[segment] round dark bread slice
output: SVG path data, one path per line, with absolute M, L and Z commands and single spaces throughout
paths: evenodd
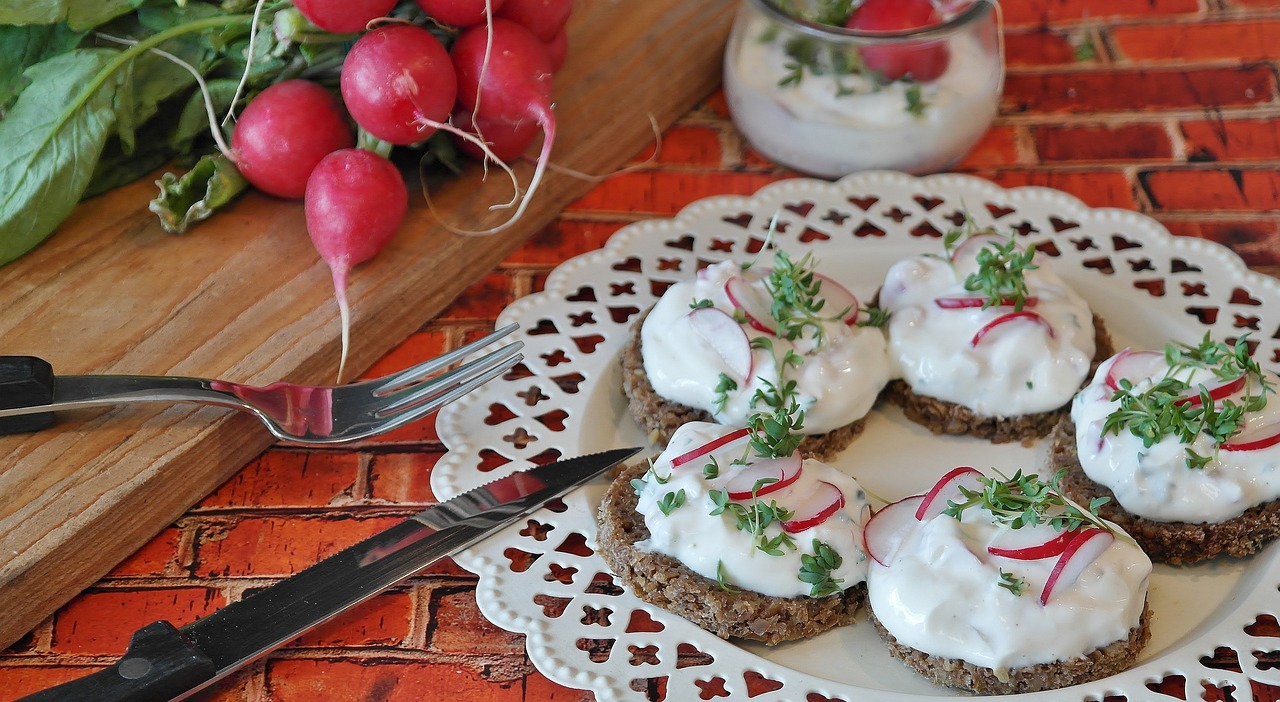
M 623 387 L 630 413 L 645 432 L 648 440 L 654 445 L 665 446 L 677 428 L 690 421 L 716 422 L 710 412 L 667 400 L 657 393 L 650 382 L 644 369 L 640 329 L 649 311 L 645 311 L 632 327 L 629 340 L 622 352 Z M 806 436 L 798 447 L 800 451 L 819 460 L 830 460 L 849 445 L 862 432 L 867 417 L 864 417 L 825 433 Z
M 908 418 L 937 434 L 968 435 L 989 440 L 993 443 L 1028 442 L 1037 440 L 1049 435 L 1060 418 L 1069 408 L 1070 401 L 1060 408 L 1045 412 L 1005 417 L 982 415 L 959 404 L 915 393 L 903 379 L 896 379 L 890 382 L 884 393 L 885 399 L 899 406 Z M 1099 365 L 1114 353 L 1112 342 L 1101 318 L 1094 313 L 1093 322 L 1095 333 L 1095 354 L 1086 381 L 1091 378 Z
M 1064 495 L 1077 502 L 1086 505 L 1095 497 L 1110 497 L 1109 501 L 1098 508 L 1099 516 L 1116 523 L 1132 536 L 1153 561 L 1174 565 L 1186 565 L 1222 556 L 1245 557 L 1255 553 L 1280 536 L 1280 499 L 1252 507 L 1239 516 L 1217 523 L 1164 522 L 1141 517 L 1126 510 L 1117 502 L 1111 490 L 1089 478 L 1079 463 L 1074 424 L 1069 416 L 1064 416 L 1055 429 L 1050 442 L 1049 460 L 1053 472 L 1064 471 L 1060 486 Z
M 637 509 L 637 496 L 629 481 L 644 475 L 649 465 L 642 463 L 621 470 L 612 480 L 598 510 L 597 551 L 618 577 L 642 600 L 678 615 L 722 638 L 742 638 L 772 645 L 815 635 L 834 627 L 852 623 L 865 598 L 865 584 L 859 584 L 841 593 L 821 598 L 779 598 L 743 590 L 727 591 L 718 582 L 698 574 L 672 557 L 638 549 L 635 545 L 651 535 Z
M 1150 638 L 1150 621 L 1152 614 L 1149 606 L 1144 602 L 1144 610 L 1138 624 L 1130 629 L 1128 636 L 1072 659 L 998 671 L 961 660 L 934 656 L 897 642 L 872 613 L 870 619 L 886 643 L 891 654 L 935 684 L 968 690 L 983 695 L 1017 694 L 1056 689 L 1099 679 L 1122 672 L 1133 666 L 1140 652 Z

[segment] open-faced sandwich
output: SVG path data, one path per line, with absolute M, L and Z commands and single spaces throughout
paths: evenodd
M 968 467 L 951 470 L 926 493 L 886 505 L 869 520 L 864 537 L 871 558 L 867 578 L 869 610 L 892 655 L 934 683 L 986 694 L 1011 694 L 1053 689 L 1110 676 L 1131 666 L 1149 637 L 1149 612 L 1146 600 L 1151 561 L 1119 527 L 1098 517 L 1094 511 L 1065 500 L 1052 482 L 1019 471 L 1011 477 L 989 476 Z
M 957 230 L 944 237 L 944 253 L 917 255 L 892 265 L 880 290 L 878 304 L 888 316 L 889 354 L 899 376 L 886 390 L 886 398 L 901 406 L 907 417 L 939 434 L 967 434 L 998 442 L 1034 440 L 1048 435 L 1097 362 L 1111 354 L 1110 342 L 1101 321 L 1082 298 L 1045 264 L 1033 247 L 1023 247 L 1012 237 L 985 231 L 963 233 Z
M 826 459 L 846 447 L 861 429 L 864 419 L 891 376 L 879 317 L 863 309 L 850 290 L 812 270 L 810 256 L 794 261 L 785 253 L 777 252 L 772 267 L 722 262 L 701 269 L 694 280 L 673 284 L 635 326 L 622 357 L 624 389 L 631 413 L 655 444 L 664 445 L 677 428 L 690 421 L 712 421 L 732 426 L 746 426 L 749 416 L 795 406 L 796 429 L 807 436 L 802 451 Z
M 773 437 L 709 422 L 692 422 L 677 429 L 668 446 L 654 461 L 629 467 L 614 478 L 598 510 L 598 553 L 637 597 L 683 617 L 721 637 L 754 640 L 771 645 L 816 634 L 851 622 L 864 600 L 867 562 L 861 531 L 870 510 L 863 491 L 854 479 L 795 450 L 798 437 Z
M 1248 556 L 1280 535 L 1280 405 L 1276 398 L 1277 376 L 1259 367 L 1243 338 L 1230 345 L 1205 336 L 1197 346 L 1170 342 L 1162 352 L 1125 349 L 1100 366 L 1091 383 L 1076 396 L 1070 414 L 1056 429 L 1050 450 L 1054 468 L 1066 471 L 1062 486 L 1067 495 L 1083 502 L 1100 496 L 1114 498 L 1102 508 L 1102 515 L 1128 530 L 1154 560 L 1179 565 L 1221 556 Z

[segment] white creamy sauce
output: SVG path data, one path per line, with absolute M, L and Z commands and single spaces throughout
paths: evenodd
M 1010 307 L 944 309 L 935 302 L 938 298 L 971 297 L 977 294 L 964 290 L 964 280 L 972 270 L 965 261 L 954 266 L 941 256 L 923 255 L 903 260 L 890 267 L 880 293 L 880 305 L 890 313 L 888 328 L 890 358 L 899 374 L 916 393 L 958 404 L 985 416 L 1008 417 L 1053 410 L 1068 404 L 1087 377 L 1095 350 L 1093 319 L 1088 304 L 1038 257 L 1036 269 L 1025 272 L 1029 295 L 1037 298 L 1036 306 L 1024 308 L 1041 316 L 1052 329 L 1052 335 L 1039 323 L 1020 319 L 996 326 L 975 345 L 971 343 L 978 331 L 997 318 L 1014 310 Z
M 779 86 L 794 61 L 785 51 L 785 40 L 759 41 L 773 26 L 772 21 L 759 17 L 741 29 L 740 49 L 726 52 L 724 83 L 727 102 L 735 122 L 756 149 L 770 159 L 819 176 L 838 177 L 858 170 L 890 169 L 919 174 L 941 170 L 964 155 L 986 131 L 997 111 L 1001 84 L 999 58 L 983 50 L 972 33 L 961 33 L 949 42 L 950 58 L 948 69 L 935 81 L 920 84 L 924 113 L 918 117 L 907 111 L 907 83 L 900 81 L 877 87 L 866 77 L 855 75 L 839 76 L 839 83 L 857 94 L 839 96 L 835 76 L 807 74 L 797 85 Z
M 1057 559 L 1021 560 L 991 555 L 986 549 L 1006 528 L 995 523 L 986 509 L 968 509 L 961 521 L 944 514 L 914 525 L 887 566 L 871 561 L 867 575 L 869 603 L 877 618 L 899 642 L 934 656 L 961 659 L 996 671 L 1075 658 L 1127 636 L 1143 612 L 1151 561 L 1128 537 L 1120 534 L 1068 589 L 1056 591 L 1045 606 L 1038 599 Z M 1027 582 L 1021 595 L 1016 595 L 1001 585 L 1001 570 Z M 1052 526 L 1044 524 L 1029 528 L 1055 534 Z
M 1111 399 L 1115 393 L 1105 382 L 1116 356 L 1101 365 L 1091 383 L 1076 396 L 1070 413 L 1076 425 L 1077 450 L 1082 468 L 1092 480 L 1112 490 L 1118 503 L 1128 511 L 1149 519 L 1169 522 L 1214 523 L 1237 517 L 1249 508 L 1280 498 L 1280 445 L 1253 451 L 1219 451 L 1212 437 L 1202 433 L 1190 445 L 1168 435 L 1148 448 L 1126 428 L 1117 433 L 1102 434 L 1105 419 L 1121 406 Z M 1262 411 L 1246 414 L 1246 426 L 1280 423 L 1280 402 L 1273 393 Z M 1216 385 L 1209 370 L 1182 369 L 1174 376 L 1193 384 Z M 1194 469 L 1187 466 L 1187 448 L 1212 459 L 1202 468 Z M 1134 393 L 1141 392 L 1154 384 L 1152 378 L 1135 382 Z M 1240 403 L 1247 387 L 1226 399 Z M 1280 388 L 1280 379 L 1267 372 L 1272 385 Z M 1165 365 L 1155 369 L 1161 378 L 1169 367 Z
M 817 435 L 848 424 L 866 415 L 891 375 L 883 332 L 879 328 L 849 326 L 838 320 L 823 323 L 827 341 L 817 350 L 808 336 L 793 342 L 766 334 L 747 325 L 741 326 L 750 338 L 769 336 L 773 343 L 773 352 L 765 348 L 752 349 L 753 369 L 750 379 L 732 372 L 721 355 L 692 329 L 689 322 L 690 304 L 696 300 L 709 299 L 715 307 L 732 315 L 734 308 L 725 291 L 726 280 L 743 272 L 737 264 L 726 261 L 705 268 L 695 280 L 676 283 L 662 295 L 640 329 L 644 370 L 655 391 L 665 399 L 711 412 L 719 423 L 743 427 L 752 415 L 770 408 L 753 404 L 754 393 L 780 381 L 775 354 L 781 358 L 790 347 L 804 356 L 802 365 L 786 368 L 786 379 L 796 381 L 797 402 L 805 412 L 803 432 Z M 717 387 L 722 373 L 731 377 L 738 389 L 729 392 L 723 408 L 717 411 Z M 767 298 L 762 281 L 753 284 Z
M 869 509 L 863 490 L 854 479 L 821 462 L 806 458 L 799 478 L 791 485 L 759 498 L 785 507 L 796 503 L 823 481 L 836 485 L 844 496 L 844 506 L 821 524 L 793 535 L 795 550 L 783 547 L 783 555 L 775 556 L 759 550 L 749 532 L 737 530 L 737 520 L 727 513 L 711 515 L 715 507 L 709 492 L 723 489 L 744 466 L 732 464 L 745 456 L 753 463 L 755 454 L 742 442 L 716 450 L 706 456 L 672 469 L 671 459 L 733 430 L 713 423 L 693 422 L 678 428 L 668 447 L 653 464 L 638 495 L 637 511 L 642 514 L 652 538 L 637 544 L 637 548 L 671 556 L 699 574 L 716 581 L 720 576 L 727 585 L 776 597 L 808 596 L 812 587 L 799 579 L 802 555 L 814 553 L 813 540 L 823 542 L 841 556 L 841 566 L 831 574 L 842 590 L 864 581 L 868 562 L 862 542 L 862 527 Z M 685 503 L 664 515 L 658 504 L 665 496 L 684 490 Z M 714 458 L 721 469 L 717 478 L 705 479 L 702 468 Z M 764 531 L 770 539 L 782 532 L 776 521 Z M 667 480 L 661 484 L 654 476 Z

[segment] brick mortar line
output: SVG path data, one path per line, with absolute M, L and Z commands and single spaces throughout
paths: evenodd
M 330 646 L 285 648 L 274 651 L 241 669 L 244 673 L 266 660 L 309 660 L 356 659 L 370 663 L 381 661 L 393 662 L 470 663 L 479 660 L 509 661 L 525 659 L 524 655 L 493 653 L 460 654 L 429 649 L 425 646 L 418 648 L 378 645 L 342 647 Z M 0 668 L 64 668 L 73 666 L 106 667 L 119 661 L 120 654 L 98 654 L 46 652 L 41 654 L 7 654 L 0 658 Z
M 1221 8 L 1212 7 L 1194 12 L 1169 14 L 1156 16 L 1096 16 L 1067 19 L 1062 18 L 1045 21 L 1005 22 L 1003 28 L 1006 33 L 1037 33 L 1045 31 L 1077 30 L 1083 28 L 1099 27 L 1103 29 L 1169 25 L 1193 25 L 1199 23 L 1214 23 L 1226 21 L 1244 21 L 1280 18 L 1280 10 L 1269 8 Z
M 240 601 L 248 591 L 265 589 L 289 578 L 285 574 L 278 577 L 251 576 L 243 578 L 224 576 L 202 578 L 197 576 L 183 577 L 157 576 L 107 576 L 84 591 L 87 593 L 158 591 L 198 588 L 218 590 L 233 597 L 228 597 L 227 604 Z M 464 589 L 474 587 L 478 577 L 458 575 L 427 575 L 415 574 L 385 589 L 381 593 L 415 590 L 421 588 L 432 590 L 447 587 Z
M 1190 60 L 1168 59 L 1155 60 L 1113 59 L 1107 62 L 1085 62 L 1062 64 L 1050 64 L 1030 66 L 1015 65 L 1006 67 L 1006 75 L 1030 76 L 1041 75 L 1086 74 L 1094 75 L 1141 69 L 1151 72 L 1186 72 L 1192 70 L 1209 70 L 1263 67 L 1274 69 L 1280 58 L 1275 57 L 1252 59 L 1231 58 Z M 1110 48 L 1110 39 L 1106 44 Z

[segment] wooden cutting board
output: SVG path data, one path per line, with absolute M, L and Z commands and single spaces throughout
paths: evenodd
M 57 372 L 189 375 L 263 384 L 276 380 L 321 384 L 335 379 L 339 354 L 337 318 L 328 270 L 309 245 L 300 205 L 252 194 L 183 237 L 165 234 L 145 207 L 156 187 L 141 181 L 80 205 L 54 236 L 30 255 L 0 270 L 0 353 L 45 357 Z M 0 645 L 12 643 L 142 545 L 274 442 L 269 433 L 247 414 L 189 405 L 137 405 L 65 413 L 56 427 L 34 435 L 0 437 Z M 570 57 L 556 79 L 555 106 L 560 131 L 553 158 L 557 164 L 586 173 L 610 173 L 642 150 L 654 137 L 649 115 L 664 129 L 719 85 L 721 56 L 736 4 L 735 0 L 592 0 L 577 3 L 569 25 Z M 417 197 L 404 227 L 377 259 L 358 268 L 352 280 L 353 344 L 347 374 L 364 369 L 437 314 L 461 292 L 593 186 L 589 180 L 550 172 L 518 226 L 492 237 L 476 238 L 451 234 Z M 495 220 L 485 209 L 510 197 L 510 186 L 500 173 L 483 182 L 477 169 L 431 188 L 437 212 L 470 230 Z M 524 163 L 516 171 L 526 183 L 532 167 Z

